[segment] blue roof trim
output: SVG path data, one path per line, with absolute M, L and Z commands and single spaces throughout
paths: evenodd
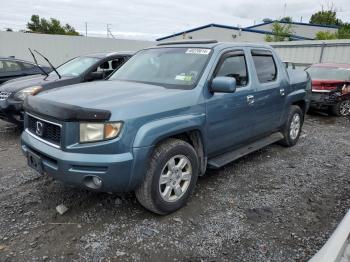
M 156 39 L 156 41 L 159 41 L 167 39 L 173 37 L 178 36 L 183 34 L 188 33 L 202 29 L 210 27 L 217 27 L 231 29 L 238 30 L 241 28 L 231 26 L 223 25 L 212 23 L 210 24 L 209 24 L 202 26 L 191 29 L 177 33 L 167 36 Z
M 277 20 L 270 22 L 262 23 L 255 25 L 247 27 L 244 29 L 249 29 L 264 25 L 270 24 L 276 22 L 286 24 L 290 24 L 301 25 L 308 26 L 321 27 L 337 29 L 341 27 L 337 26 L 327 25 L 315 24 L 314 24 L 298 22 L 283 22 Z
M 263 30 L 252 29 L 248 29 L 244 28 L 246 29 L 242 29 L 242 31 L 248 32 L 259 33 L 264 34 L 275 35 L 272 32 Z M 309 38 L 296 35 L 291 35 L 291 39 L 292 38 L 300 40 L 314 40 L 313 38 Z
M 236 30 L 240 30 L 240 29 L 245 32 L 249 32 L 256 33 L 273 35 L 273 33 L 269 31 L 260 30 L 247 28 L 242 28 L 224 25 L 212 23 L 213 24 L 209 24 L 191 29 L 177 33 L 167 36 L 156 39 L 156 41 L 160 41 L 173 37 L 188 33 L 192 32 L 206 28 L 211 27 L 216 27 L 230 29 Z M 294 39 L 303 40 L 313 40 L 312 38 L 308 38 L 300 36 L 294 35 L 290 36 Z

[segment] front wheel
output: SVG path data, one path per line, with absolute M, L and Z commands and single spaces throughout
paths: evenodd
M 195 186 L 198 176 L 198 158 L 195 150 L 190 144 L 182 140 L 170 138 L 156 147 L 151 157 L 148 169 L 144 180 L 140 187 L 135 191 L 138 201 L 147 209 L 155 213 L 164 215 L 175 211 L 185 205 Z
M 334 115 L 339 116 L 349 116 L 350 114 L 350 100 L 344 100 L 340 102 L 339 102 L 331 107 L 331 111 Z
M 295 145 L 299 139 L 301 133 L 303 122 L 304 116 L 302 111 L 299 106 L 293 105 L 290 108 L 289 114 L 288 115 L 286 124 L 284 126 L 281 131 L 284 135 L 284 139 L 280 141 L 282 145 L 287 146 L 285 147 L 290 147 Z

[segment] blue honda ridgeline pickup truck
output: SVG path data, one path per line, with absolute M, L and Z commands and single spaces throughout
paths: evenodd
M 214 41 L 183 41 L 162 43 L 155 47 L 141 50 L 106 81 L 80 84 L 44 92 L 36 96 L 29 96 L 25 102 L 25 130 L 22 135 L 22 149 L 31 167 L 41 173 L 50 175 L 66 183 L 104 192 L 116 192 L 135 191 L 138 201 L 146 208 L 158 214 L 167 214 L 184 206 L 195 186 L 198 176 L 205 174 L 207 167 L 219 168 L 240 157 L 270 144 L 277 142 L 289 147 L 296 144 L 300 135 L 305 113 L 308 108 L 312 82 L 306 72 L 286 69 L 274 50 L 269 46 L 254 44 L 218 43 Z

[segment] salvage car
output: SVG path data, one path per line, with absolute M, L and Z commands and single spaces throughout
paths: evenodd
M 158 214 L 168 214 L 184 206 L 195 187 L 198 176 L 206 174 L 206 168 L 219 168 L 247 154 L 273 143 L 278 142 L 288 147 L 296 145 L 301 132 L 305 114 L 310 103 L 311 79 L 304 70 L 287 70 L 272 47 L 257 44 L 221 43 L 214 41 L 197 41 L 193 40 L 159 44 L 158 46 L 139 51 L 106 81 L 81 84 L 48 91 L 38 96 L 28 96 L 25 102 L 25 129 L 21 137 L 21 147 L 30 167 L 42 174 L 47 174 L 65 183 L 103 192 L 118 192 L 135 191 L 138 201 L 146 208 Z
M 15 57 L 0 57 L 0 84 L 1 84 L 9 80 L 10 80 L 21 77 L 33 75 L 40 74 L 50 73 L 53 70 L 49 67 L 44 66 L 40 65 L 37 65 L 27 61 L 14 58 Z
M 85 82 L 90 82 L 96 80 L 101 80 L 107 78 L 112 72 L 116 70 L 134 54 L 131 52 L 118 52 L 114 53 L 102 53 L 90 54 L 74 58 L 68 61 L 57 68 L 53 67 L 49 60 L 47 60 L 52 67 L 52 72 L 45 75 L 36 75 L 12 80 L 5 83 L 0 86 L 0 119 L 22 126 L 23 122 L 23 101 L 27 95 L 36 95 L 41 92 L 47 90 L 64 86 Z
M 315 64 L 305 70 L 311 75 L 312 81 L 312 92 L 311 107 L 318 109 L 327 109 L 333 114 L 337 116 L 350 116 L 350 64 L 335 64 L 326 63 L 322 64 Z

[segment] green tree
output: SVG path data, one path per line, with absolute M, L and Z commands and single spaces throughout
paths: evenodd
M 334 9 L 330 9 L 325 11 L 324 10 L 316 12 L 316 13 L 312 15 L 309 22 L 312 24 L 329 25 L 341 25 L 341 20 L 336 17 L 336 12 Z
M 265 41 L 270 42 L 274 42 L 287 41 L 285 40 L 290 41 L 290 39 L 293 33 L 291 24 L 284 24 L 284 25 L 278 22 L 274 22 L 273 26 L 272 27 L 272 35 L 266 35 L 265 37 Z
M 338 38 L 338 34 L 337 33 L 333 33 L 328 31 L 319 31 L 318 33 L 317 31 L 316 38 L 314 39 L 319 40 L 331 40 L 336 39 Z
M 341 39 L 350 39 L 350 23 L 343 23 L 341 27 L 341 28 L 338 29 L 338 38 Z
M 263 21 L 265 23 L 269 23 L 274 21 L 270 18 L 264 18 Z
M 282 18 L 281 17 L 280 22 L 291 23 L 292 21 L 292 17 L 288 16 Z
M 51 34 L 68 35 L 79 35 L 79 33 L 75 31 L 74 27 L 68 24 L 64 26 L 61 25 L 60 21 L 54 18 L 50 18 L 50 20 L 44 19 L 46 18 L 41 18 L 37 15 L 32 15 L 30 20 L 31 21 L 27 23 L 27 27 L 30 32 L 37 33 Z

